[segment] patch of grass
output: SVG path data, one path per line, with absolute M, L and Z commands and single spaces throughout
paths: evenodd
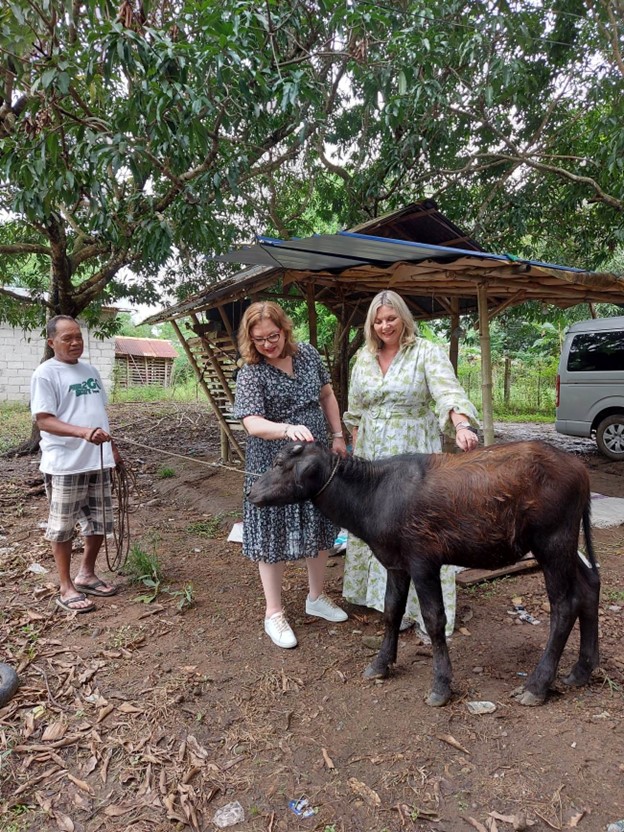
M 128 558 L 122 571 L 129 579 L 131 584 L 141 584 L 151 591 L 149 595 L 140 596 L 139 600 L 149 603 L 158 595 L 163 578 L 163 573 L 158 557 L 154 552 L 150 553 L 137 544 L 133 544 L 128 554 Z
M 615 603 L 624 603 L 624 590 L 614 589 L 608 589 L 604 593 L 605 600 Z
M 132 645 L 140 639 L 142 632 L 142 628 L 139 628 L 128 625 L 122 625 L 110 634 L 108 642 L 111 647 L 119 649 L 120 648 L 127 648 Z
M 158 472 L 156 476 L 161 479 L 173 478 L 177 476 L 175 471 L 171 468 L 167 467 L 161 467 Z
M 613 680 L 607 673 L 601 670 L 603 686 L 608 688 L 611 695 L 621 694 L 622 690 L 622 686 L 618 683 Z
M 35 629 L 32 624 L 25 624 L 20 629 L 21 634 L 26 638 L 27 644 L 24 649 L 25 654 L 32 660 L 37 656 L 36 644 L 40 637 L 39 631 Z
M 462 588 L 462 590 L 472 597 L 490 598 L 496 596 L 502 587 L 504 590 L 504 584 L 510 580 L 511 576 L 502 576 L 502 577 L 467 586 Z
M 1 825 L 2 832 L 24 832 L 33 820 L 26 819 L 26 815 L 33 810 L 33 807 L 26 804 L 17 803 L 10 808 L 4 818 L 5 825 Z
M 28 405 L 20 403 L 3 403 L 0 407 L 0 454 L 5 452 L 17 446 L 26 440 L 31 435 L 32 422 Z
M 123 388 L 116 385 L 111 395 L 111 402 L 116 403 L 171 401 L 179 401 L 186 402 L 195 401 L 202 398 L 204 394 L 200 390 L 197 384 L 192 379 L 167 389 L 157 385 L 149 385 L 137 387 Z
M 521 411 L 517 412 L 510 411 L 506 412 L 501 409 L 495 409 L 494 420 L 503 422 L 534 423 L 550 424 L 555 422 L 554 409 L 552 413 L 528 412 Z
M 221 524 L 225 516 L 222 512 L 206 520 L 194 522 L 187 526 L 187 531 L 198 536 L 212 539 L 215 538 L 221 529 Z

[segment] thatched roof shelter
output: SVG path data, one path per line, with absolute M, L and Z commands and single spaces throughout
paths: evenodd
M 451 321 L 451 359 L 456 365 L 460 315 L 471 313 L 478 314 L 482 357 L 482 398 L 485 442 L 493 442 L 492 394 L 489 321 L 506 308 L 532 299 L 564 308 L 584 302 L 605 302 L 624 304 L 624 278 L 608 273 L 596 273 L 486 252 L 441 213 L 433 200 L 425 200 L 342 233 L 284 241 L 263 237 L 255 244 L 226 254 L 217 260 L 247 264 L 248 268 L 147 319 L 146 324 L 171 320 L 200 381 L 208 379 L 206 388 L 230 444 L 240 456 L 241 452 L 231 430 L 228 407 L 233 400 L 232 372 L 235 366 L 235 332 L 247 303 L 270 296 L 304 300 L 308 303 L 311 343 L 316 343 L 316 303 L 322 303 L 335 314 L 339 322 L 331 369 L 342 407 L 346 405 L 349 361 L 361 342 L 361 336 L 349 344 L 349 330 L 362 324 L 372 296 L 385 288 L 392 288 L 404 297 L 418 321 L 449 317 Z

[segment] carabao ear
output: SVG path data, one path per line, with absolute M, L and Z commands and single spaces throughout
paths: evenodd
M 294 467 L 294 481 L 296 492 L 300 495 L 300 499 L 308 499 L 311 494 L 316 493 L 316 479 L 314 475 L 318 473 L 318 460 L 314 457 L 309 457 L 297 461 Z

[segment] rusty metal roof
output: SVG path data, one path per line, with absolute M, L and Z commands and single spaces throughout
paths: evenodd
M 177 358 L 177 353 L 171 342 L 167 340 L 131 337 L 123 336 L 115 336 L 115 356 L 137 356 L 153 358 L 164 358 L 173 359 Z

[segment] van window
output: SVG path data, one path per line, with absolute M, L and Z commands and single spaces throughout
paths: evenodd
M 573 338 L 568 357 L 567 368 L 570 372 L 590 371 L 624 371 L 624 331 L 580 333 Z

